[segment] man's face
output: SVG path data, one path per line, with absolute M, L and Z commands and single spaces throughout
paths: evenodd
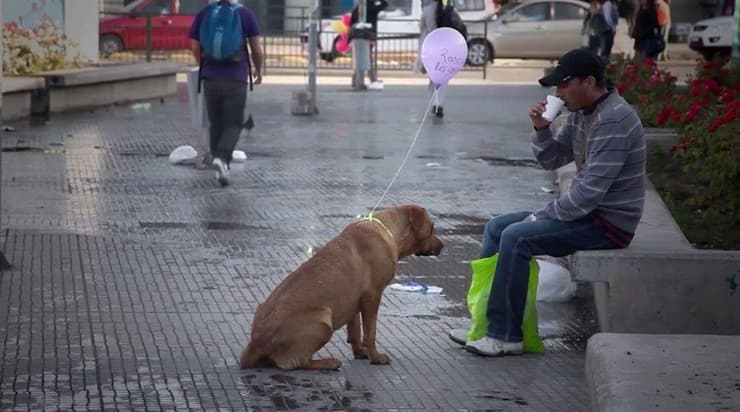
M 589 88 L 592 87 L 593 79 L 591 76 L 584 79 L 576 77 L 572 77 L 556 87 L 556 96 L 560 98 L 565 102 L 565 106 L 569 111 L 574 112 L 585 108 L 589 106 L 591 102 L 589 100 Z

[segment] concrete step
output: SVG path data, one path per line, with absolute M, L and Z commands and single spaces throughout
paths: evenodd
M 697 411 L 738 410 L 740 401 L 740 336 L 698 335 L 649 335 L 600 333 L 593 336 L 588 343 L 586 363 L 586 374 L 593 411 Z

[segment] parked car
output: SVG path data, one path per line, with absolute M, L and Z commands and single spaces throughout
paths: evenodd
M 556 59 L 569 50 L 580 47 L 585 43 L 581 33 L 584 20 L 588 12 L 588 3 L 580 0 L 525 0 L 511 1 L 496 11 L 491 1 L 465 0 L 464 4 L 456 2 L 458 10 L 468 29 L 468 65 L 481 66 L 497 58 Z M 379 15 L 377 48 L 379 52 L 417 52 L 417 42 L 398 39 L 419 38 L 420 0 L 392 0 L 387 10 Z M 335 30 L 336 20 L 322 22 L 319 43 L 322 59 L 329 61 L 343 54 L 335 47 L 340 38 Z M 627 23 L 621 18 L 612 53 L 630 53 L 633 42 L 627 34 Z M 305 32 L 301 38 L 304 42 L 308 39 Z
M 689 36 L 689 47 L 702 55 L 707 60 L 711 60 L 717 55 L 730 56 L 732 47 L 732 40 L 734 25 L 733 16 L 721 16 L 696 22 L 692 27 Z
M 151 34 L 152 48 L 158 50 L 190 49 L 190 42 L 188 32 L 196 14 L 208 4 L 208 0 L 137 0 L 124 8 L 123 14 L 99 20 L 99 47 L 101 55 L 105 56 L 125 50 L 141 50 L 146 48 L 147 42 L 147 16 L 151 17 Z
M 582 33 L 583 22 L 588 12 L 588 3 L 578 0 L 525 0 L 520 2 L 509 3 L 487 19 L 485 23 L 468 23 L 469 34 L 468 43 L 469 48 L 468 63 L 474 66 L 480 66 L 499 58 L 542 59 L 557 59 L 568 51 L 585 45 Z M 630 53 L 633 43 L 628 34 L 627 21 L 620 19 L 612 53 Z
M 421 0 L 388 0 L 388 7 L 378 15 L 378 21 L 377 25 L 378 37 L 376 44 L 378 52 L 416 52 L 418 43 L 407 39 L 418 39 L 420 30 Z M 322 59 L 332 61 L 337 57 L 350 52 L 336 46 L 340 41 L 340 34 L 336 31 L 342 24 L 342 16 L 336 16 L 331 19 L 323 20 L 320 29 L 318 44 Z M 458 12 L 463 20 L 482 20 L 494 13 L 495 7 L 492 0 L 454 0 Z M 307 44 L 308 34 L 306 29 L 301 35 L 301 41 Z

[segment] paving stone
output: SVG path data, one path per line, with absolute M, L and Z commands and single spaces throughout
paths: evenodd
M 46 125 L 15 124 L 18 131 L 2 139 L 2 203 L 0 246 L 15 268 L 0 273 L 0 410 L 289 410 L 587 410 L 588 400 L 583 373 L 585 341 L 594 330 L 591 303 L 583 297 L 564 305 L 540 305 L 540 327 L 549 350 L 547 354 L 487 360 L 470 354 L 446 338 L 447 329 L 467 325 L 465 297 L 469 281 L 469 261 L 477 256 L 483 225 L 494 214 L 537 207 L 551 196 L 539 190 L 553 178 L 530 162 L 526 108 L 545 93 L 537 87 L 451 87 L 444 122 L 426 123 L 406 165 L 381 206 L 414 201 L 427 207 L 446 246 L 439 258 L 410 257 L 400 264 L 396 281 L 414 279 L 445 288 L 443 296 L 386 291 L 380 312 L 377 344 L 394 358 L 389 366 L 377 366 L 353 358 L 340 330 L 319 354 L 339 357 L 344 362 L 340 372 L 238 370 L 238 357 L 247 340 L 255 308 L 285 276 L 358 215 L 369 212 L 383 193 L 404 156 L 428 101 L 425 87 L 388 87 L 381 93 L 352 93 L 335 86 L 320 89 L 321 114 L 316 117 L 290 117 L 289 101 L 293 86 L 262 85 L 250 99 L 257 127 L 237 146 L 249 155 L 246 163 L 232 165 L 232 186 L 218 187 L 214 171 L 167 164 L 167 153 L 181 144 L 201 145 L 201 131 L 190 128 L 187 103 L 171 98 L 140 114 L 121 106 L 56 116 Z

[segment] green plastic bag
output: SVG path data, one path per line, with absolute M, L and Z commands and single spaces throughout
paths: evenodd
M 467 337 L 469 341 L 479 339 L 486 335 L 488 324 L 486 312 L 499 254 L 493 256 L 472 261 L 471 266 L 473 274 L 470 288 L 467 297 L 467 303 L 472 319 L 472 323 Z M 527 294 L 522 328 L 523 334 L 523 346 L 524 352 L 533 353 L 543 353 L 545 348 L 538 333 L 538 321 L 536 307 L 536 294 L 538 283 L 539 266 L 535 259 L 531 259 Z

